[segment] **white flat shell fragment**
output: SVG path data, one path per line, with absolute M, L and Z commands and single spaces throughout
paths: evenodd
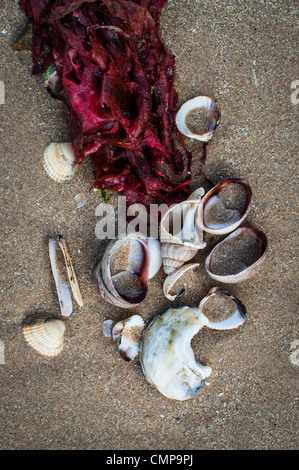
M 115 325 L 112 331 L 112 335 L 113 339 L 117 344 L 118 349 L 123 359 L 127 361 L 132 361 L 139 355 L 140 349 L 141 338 L 145 327 L 145 323 L 141 316 L 137 315 L 133 315 L 127 319 L 119 322 Z
M 44 162 L 44 168 L 49 177 L 56 181 L 60 183 L 71 179 L 75 172 L 78 166 L 75 157 L 71 143 L 51 143 L 46 149 L 44 153 L 43 164 Z
M 190 307 L 185 307 L 176 309 L 169 309 L 164 314 L 156 316 L 144 333 L 141 346 L 140 360 L 144 374 L 149 383 L 155 386 L 162 394 L 171 399 L 178 400 L 186 400 L 192 398 L 204 384 L 206 378 L 211 374 L 211 368 L 208 366 L 204 366 L 196 362 L 191 345 L 191 341 L 193 337 L 201 328 L 209 323 L 208 319 L 196 308 Z
M 208 327 L 215 330 L 228 330 L 236 328 L 243 324 L 246 318 L 246 309 L 243 303 L 235 296 L 216 287 L 210 290 L 209 294 L 199 303 L 199 310 L 209 319 Z
M 102 327 L 103 333 L 105 337 L 110 338 L 112 335 L 112 330 L 113 320 L 109 319 L 103 322 L 103 326 Z
M 207 143 L 212 137 L 216 129 L 220 122 L 221 116 L 221 112 L 219 104 L 216 100 L 206 96 L 199 96 L 184 103 L 177 113 L 176 116 L 176 123 L 177 127 L 181 133 L 190 138 L 199 140 Z M 199 119 L 195 113 L 200 111 L 202 114 Z M 191 118 L 194 113 L 193 119 Z
M 42 355 L 50 357 L 57 356 L 63 349 L 65 326 L 64 321 L 49 317 L 41 316 L 42 317 L 31 318 L 23 327 L 23 333 L 26 340 L 30 346 Z

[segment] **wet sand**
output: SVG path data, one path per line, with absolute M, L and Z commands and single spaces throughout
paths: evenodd
M 222 120 L 207 150 L 206 176 L 216 185 L 225 176 L 243 177 L 250 183 L 253 193 L 253 207 L 244 225 L 254 224 L 267 234 L 270 245 L 268 258 L 258 274 L 244 283 L 228 286 L 217 284 L 204 271 L 204 259 L 220 238 L 208 237 L 208 246 L 191 261 L 201 263 L 199 271 L 200 282 L 171 304 L 163 295 L 162 286 L 165 275 L 162 270 L 149 284 L 149 295 L 140 307 L 125 311 L 106 303 L 95 291 L 94 270 L 108 243 L 95 237 L 95 227 L 98 220 L 94 212 L 101 199 L 98 192 L 88 192 L 93 180 L 92 162 L 85 160 L 72 181 L 58 185 L 44 174 L 41 157 L 45 147 L 53 141 L 68 141 L 64 106 L 47 95 L 41 78 L 32 77 L 30 52 L 15 53 L 10 45 L 26 21 L 15 1 L 3 0 L 0 7 L 0 79 L 5 85 L 5 105 L 0 105 L 1 225 L 1 292 L 0 339 L 5 344 L 5 364 L 0 365 L 1 401 L 1 449 L 8 449 L 266 449 L 298 449 L 298 367 L 291 362 L 292 343 L 299 339 L 298 324 L 296 268 L 296 159 L 299 106 L 291 103 L 291 84 L 296 78 L 296 2 L 251 0 L 242 3 L 233 0 L 199 1 L 170 0 L 162 15 L 161 31 L 168 47 L 176 54 L 179 105 L 200 94 L 216 97 L 222 108 Z M 113 342 L 101 333 L 104 319 L 118 320 L 139 312 L 147 322 L 170 306 L 196 306 L 214 285 L 225 287 L 246 305 L 249 317 L 239 329 L 223 332 L 203 329 L 192 341 L 196 359 L 213 367 L 209 382 L 193 399 L 183 402 L 170 401 L 145 381 L 139 362 L 129 364 L 122 360 Z M 48 237 L 62 234 L 66 239 L 84 299 L 84 306 L 80 308 L 74 303 L 74 316 L 67 322 L 65 346 L 61 355 L 49 360 L 37 354 L 25 343 L 20 326 L 23 318 L 32 313 L 60 314 L 47 248 Z M 192 190 L 203 183 L 198 174 L 201 143 L 185 140 L 194 157 Z M 78 200 L 87 202 L 78 208 Z

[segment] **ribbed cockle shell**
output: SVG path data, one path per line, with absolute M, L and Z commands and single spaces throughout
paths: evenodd
M 52 357 L 58 355 L 63 349 L 65 326 L 64 321 L 58 319 L 40 316 L 42 317 L 32 318 L 23 326 L 23 333 L 26 340 L 30 346 L 42 355 Z
M 44 168 L 49 177 L 58 182 L 63 182 L 71 179 L 75 172 L 78 166 L 76 160 L 71 143 L 51 143 L 46 149 L 44 155 Z

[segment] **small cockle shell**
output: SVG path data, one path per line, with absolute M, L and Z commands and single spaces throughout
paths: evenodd
M 244 221 L 250 210 L 252 203 L 252 192 L 250 186 L 244 179 L 232 178 L 226 178 L 215 186 L 203 197 L 199 212 L 199 216 L 197 222 L 203 231 L 213 234 L 225 234 L 233 231 Z
M 265 260 L 268 249 L 268 243 L 266 235 L 260 230 L 254 227 L 243 227 L 236 230 L 215 246 L 206 259 L 205 263 L 205 267 L 209 275 L 217 281 L 225 283 L 235 283 L 247 280 L 256 274 L 257 270 L 261 267 Z
M 180 267 L 187 261 L 194 257 L 198 250 L 204 248 L 206 244 L 203 241 L 203 231 L 195 224 L 198 216 L 201 199 L 204 194 L 204 188 L 199 188 L 191 194 L 187 200 L 170 207 L 162 217 L 160 225 L 160 240 L 162 244 L 162 257 L 164 270 L 166 274 L 170 274 Z
M 26 323 L 23 327 L 23 333 L 26 340 L 30 346 L 42 355 L 51 357 L 56 356 L 61 352 L 63 348 L 65 327 L 64 321 L 44 315 L 44 316 L 33 317 L 29 320 Z
M 190 138 L 199 140 L 204 142 L 208 142 L 213 136 L 216 129 L 220 122 L 221 116 L 221 112 L 219 104 L 216 100 L 206 96 L 199 96 L 195 98 L 190 100 L 183 104 L 179 110 L 176 115 L 176 123 L 177 127 L 181 133 Z M 198 131 L 192 128 L 188 122 L 188 118 L 190 117 L 191 113 L 196 112 L 196 110 L 201 110 L 205 112 L 207 116 L 208 120 L 208 128 L 203 130 L 199 129 Z
M 114 305 L 125 308 L 131 308 L 141 303 L 146 297 L 148 290 L 148 279 L 149 259 L 148 248 L 142 239 L 131 235 L 117 240 L 111 241 L 107 247 L 102 259 L 96 269 L 95 275 L 99 292 L 105 300 Z
M 139 355 L 140 349 L 140 345 L 143 332 L 145 328 L 145 323 L 141 316 L 137 315 L 133 315 L 125 320 L 119 322 L 113 327 L 112 334 L 113 339 L 116 343 L 121 356 L 124 360 L 128 361 L 132 361 Z
M 47 174 L 54 180 L 58 182 L 66 181 L 71 179 L 75 172 L 78 166 L 76 160 L 71 143 L 51 143 L 46 149 L 44 155 L 44 168 Z
M 201 328 L 209 323 L 208 319 L 196 308 L 188 307 L 174 309 L 169 309 L 163 314 L 155 317 L 143 334 L 141 346 L 140 360 L 144 374 L 149 383 L 155 386 L 162 394 L 171 399 L 178 400 L 186 400 L 192 398 L 205 383 L 205 379 L 210 375 L 212 369 L 208 366 L 204 366 L 196 362 L 191 345 L 191 341 L 193 337 Z
M 208 295 L 201 300 L 198 309 L 209 319 L 208 328 L 218 330 L 227 330 L 239 327 L 241 325 L 245 322 L 246 316 L 246 309 L 243 303 L 235 296 L 217 287 L 211 289 Z
M 164 281 L 163 286 L 163 291 L 166 298 L 172 301 L 173 301 L 179 297 L 184 293 L 185 289 L 175 294 L 174 295 L 170 294 L 171 290 L 178 280 L 183 276 L 190 270 L 196 270 L 200 267 L 198 263 L 192 263 L 187 265 L 183 266 L 171 274 L 168 275 Z

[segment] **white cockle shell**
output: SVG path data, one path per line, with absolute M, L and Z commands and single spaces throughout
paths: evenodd
M 40 316 L 36 317 L 33 317 L 23 325 L 23 333 L 26 340 L 30 346 L 42 355 L 52 357 L 58 355 L 62 351 L 64 342 L 65 323 L 61 320 L 44 316 Z
M 51 143 L 46 149 L 44 153 L 44 168 L 49 177 L 56 181 L 60 183 L 71 179 L 75 172 L 78 166 L 76 160 L 71 143 Z

